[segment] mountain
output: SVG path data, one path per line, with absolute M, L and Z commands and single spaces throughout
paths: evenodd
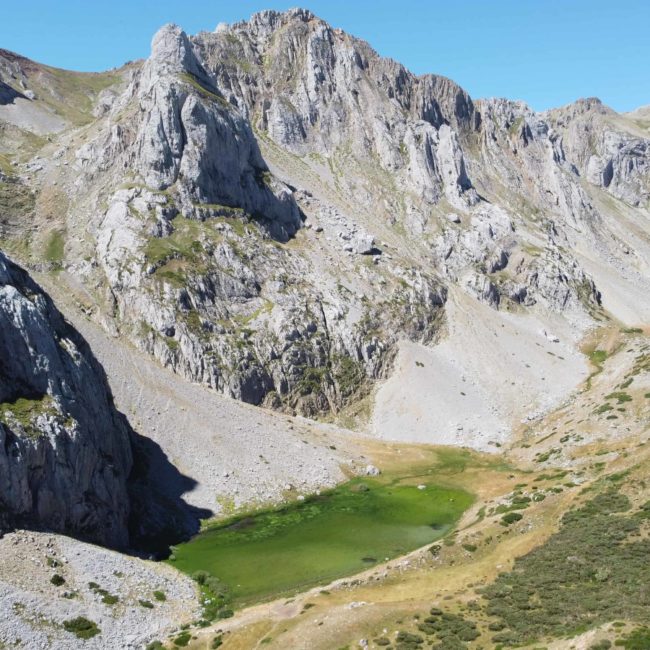
M 560 313 L 582 332 L 605 308 L 631 325 L 647 316 L 647 307 L 636 298 L 648 289 L 647 223 L 633 210 L 648 205 L 648 138 L 635 122 L 590 99 L 539 115 L 520 102 L 473 99 L 451 80 L 432 75 L 416 77 L 399 64 L 379 57 L 367 44 L 328 26 L 306 10 L 258 13 L 251 20 L 191 37 L 170 24 L 155 34 L 149 59 L 103 75 L 77 75 L 49 69 L 5 53 L 3 81 L 31 111 L 33 125 L 13 123 L 16 140 L 34 138 L 48 119 L 67 120 L 68 128 L 52 128 L 44 147 L 5 189 L 14 204 L 34 202 L 29 228 L 34 229 L 27 260 L 64 269 L 93 294 L 92 306 L 108 316 L 120 333 L 182 375 L 240 400 L 306 414 L 339 410 L 389 373 L 399 338 L 429 343 L 441 332 L 449 286 L 458 287 L 494 308 L 513 312 Z M 82 119 L 61 109 L 51 100 L 61 92 L 62 79 L 93 107 Z M 3 223 L 9 240 L 25 241 L 28 224 L 13 224 L 10 210 Z
M 473 98 L 452 80 L 433 74 L 418 76 L 304 9 L 259 12 L 248 20 L 191 36 L 171 24 L 155 33 L 149 57 L 100 74 L 63 71 L 0 49 L 0 498 L 2 527 L 46 528 L 114 547 L 137 545 L 156 551 L 199 530 L 200 520 L 313 494 L 386 463 L 420 462 L 434 443 L 492 453 L 491 457 L 458 450 L 459 463 L 439 464 L 445 479 L 478 495 L 457 533 L 465 542 L 412 556 L 436 577 L 463 576 L 461 591 L 447 594 L 465 612 L 465 589 L 474 588 L 472 548 L 491 545 L 490 567 L 544 543 L 560 515 L 590 491 L 621 482 L 637 506 L 645 484 L 647 326 L 650 319 L 650 133 L 647 107 L 620 115 L 594 97 L 540 113 L 518 100 Z M 420 616 L 425 597 L 407 604 L 401 589 L 431 589 L 405 567 L 387 601 L 382 594 L 389 568 L 349 587 L 345 608 L 333 596 L 321 630 L 296 622 L 290 647 L 330 647 L 349 643 L 364 624 L 374 635 L 397 610 Z M 130 608 L 129 643 L 143 643 L 172 628 L 173 613 L 155 611 L 146 627 Z M 524 504 L 540 515 L 511 530 L 489 518 Z M 391 611 L 365 608 L 365 588 L 380 602 L 397 603 Z M 136 586 L 123 596 L 135 607 L 149 596 Z M 30 634 L 1 600 L 18 636 Z M 295 618 L 286 602 L 273 616 Z M 178 620 L 190 617 L 188 605 L 177 604 Z M 87 609 L 97 594 L 80 590 Z M 193 589 L 180 581 L 173 587 L 181 595 Z M 256 609 L 242 629 L 261 620 Z M 532 492 L 555 476 L 557 485 Z

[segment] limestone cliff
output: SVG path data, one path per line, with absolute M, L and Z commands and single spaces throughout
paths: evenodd
M 46 295 L 26 272 L 0 253 L 0 423 L 0 518 L 6 524 L 12 522 L 40 525 L 49 529 L 78 535 L 89 540 L 113 546 L 125 546 L 128 542 L 127 520 L 129 512 L 127 481 L 132 462 L 130 439 L 125 421 L 116 411 L 102 370 L 83 339 L 63 318 Z

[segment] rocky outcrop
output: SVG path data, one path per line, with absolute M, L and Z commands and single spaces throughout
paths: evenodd
M 345 159 L 345 170 L 337 182 L 351 189 L 360 183 L 377 185 L 377 166 L 413 192 L 418 203 L 430 205 L 446 194 L 453 201 L 475 203 L 476 197 L 464 166 L 463 153 L 457 141 L 457 133 L 475 129 L 481 121 L 468 94 L 451 80 L 433 75 L 417 77 L 396 62 L 380 57 L 365 43 L 333 28 L 306 10 L 292 10 L 285 13 L 261 12 L 249 21 L 221 27 L 213 34 L 202 33 L 192 38 L 192 43 L 220 91 L 276 143 L 299 155 L 318 154 L 331 158 Z M 375 197 L 390 202 L 393 197 L 388 193 L 369 198 L 366 205 L 376 207 Z
M 549 112 L 549 122 L 562 133 L 562 144 L 567 156 L 583 176 L 591 183 L 605 190 L 617 198 L 633 206 L 647 206 L 650 201 L 650 187 L 648 183 L 650 172 L 650 139 L 627 125 L 623 125 L 615 112 L 605 106 L 596 97 L 579 101 L 566 107 Z
M 129 512 L 127 481 L 132 462 L 129 434 L 124 420 L 116 411 L 102 370 L 82 338 L 63 318 L 46 295 L 25 272 L 0 253 L 0 430 L 0 511 L 5 523 L 35 524 L 53 530 L 76 535 L 95 542 L 120 547 L 128 543 L 127 519 Z

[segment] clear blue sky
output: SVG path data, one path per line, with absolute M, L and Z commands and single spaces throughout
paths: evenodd
M 568 103 L 580 97 L 597 96 L 620 112 L 650 103 L 650 0 L 310 0 L 285 2 L 278 0 L 7 0 L 2 8 L 0 24 L 0 45 L 50 65 L 79 70 L 98 71 L 148 55 L 150 38 L 159 26 L 174 21 L 190 33 L 214 29 L 218 22 L 235 22 L 265 8 L 283 9 L 302 5 L 336 26 L 368 41 L 381 54 L 398 60 L 417 73 L 432 72 L 449 76 L 468 90 L 473 97 L 501 96 L 524 100 L 539 110 Z

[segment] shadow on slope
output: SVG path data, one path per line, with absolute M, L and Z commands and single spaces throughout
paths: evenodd
M 16 98 L 27 99 L 26 96 L 12 88 L 12 87 L 5 83 L 0 81 L 0 105 L 13 104 Z
M 187 540 L 199 531 L 201 519 L 211 517 L 214 513 L 209 510 L 189 505 L 183 500 L 182 495 L 194 489 L 198 482 L 183 474 L 171 463 L 161 447 L 154 441 L 131 430 L 134 463 L 129 482 L 129 493 L 131 505 L 129 520 L 129 531 L 131 545 L 136 552 L 145 553 L 158 559 L 167 558 L 170 546 Z
M 200 518 L 211 516 L 210 510 L 191 507 L 183 501 L 182 495 L 196 487 L 197 482 L 181 474 L 156 443 L 134 431 L 126 416 L 117 409 L 107 375 L 84 336 L 63 316 L 50 296 L 21 268 L 0 252 L 0 468 L 0 532 L 18 527 L 62 533 L 96 544 L 164 557 L 169 544 L 185 540 L 200 529 Z

